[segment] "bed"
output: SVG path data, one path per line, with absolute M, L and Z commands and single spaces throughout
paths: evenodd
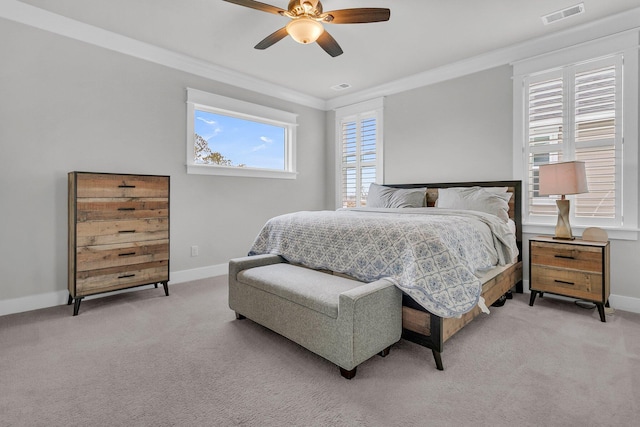
M 248 255 L 277 254 L 294 264 L 368 282 L 384 277 L 393 281 L 403 292 L 402 322 L 403 338 L 431 349 L 438 370 L 443 370 L 442 353 L 445 341 L 495 302 L 503 303 L 513 289 L 522 293 L 521 228 L 521 181 L 485 181 L 436 184 L 371 185 L 367 209 L 345 209 L 336 211 L 298 212 L 273 218 L 266 223 L 253 244 Z

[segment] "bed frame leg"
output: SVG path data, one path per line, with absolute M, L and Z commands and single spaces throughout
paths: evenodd
M 436 364 L 437 369 L 442 371 L 443 370 L 443 366 L 442 362 L 441 353 L 436 351 L 432 349 L 432 351 Z
M 349 380 L 355 377 L 357 369 L 357 367 L 355 367 L 351 370 L 347 370 L 341 367 L 339 367 L 341 375 L 345 378 Z

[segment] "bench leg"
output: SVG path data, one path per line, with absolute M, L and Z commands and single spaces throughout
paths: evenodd
M 237 320 L 241 320 L 246 319 L 246 317 L 237 312 L 235 314 Z
M 390 346 L 386 348 L 377 354 L 382 357 L 386 357 L 389 354 L 390 350 Z
M 351 379 L 356 376 L 357 367 L 355 367 L 351 370 L 347 370 L 341 367 L 339 367 L 341 375 L 345 378 L 350 380 Z

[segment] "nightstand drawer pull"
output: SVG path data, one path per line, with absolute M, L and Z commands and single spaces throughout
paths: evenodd
M 122 188 L 136 188 L 136 186 L 134 185 L 130 185 L 122 184 L 117 187 Z
M 575 283 L 573 282 L 571 282 L 559 280 L 555 279 L 557 280 L 554 280 L 554 282 L 564 284 L 571 285 L 575 285 Z
M 136 252 L 130 252 L 126 253 L 121 253 L 117 256 L 131 256 L 136 254 Z
M 135 229 L 133 230 L 121 230 L 118 232 L 122 234 L 129 233 L 135 233 Z
M 557 254 L 553 256 L 557 257 L 555 258 L 571 259 L 575 259 L 576 258 L 572 256 L 560 255 Z
M 134 274 L 125 274 L 127 275 L 118 276 L 119 279 L 126 278 L 134 277 L 136 275 Z
M 132 207 L 122 207 L 118 208 L 118 211 L 135 211 L 136 208 Z

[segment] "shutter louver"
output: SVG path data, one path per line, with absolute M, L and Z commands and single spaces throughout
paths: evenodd
M 370 184 L 376 181 L 377 157 L 377 121 L 375 117 L 366 117 L 353 120 L 343 121 L 341 125 L 342 165 L 342 207 L 355 207 L 366 206 L 367 195 Z
M 616 73 L 615 65 L 576 74 L 575 81 L 575 133 L 576 159 L 584 161 L 589 187 L 589 193 L 576 195 L 575 212 L 575 217 L 604 218 L 616 218 L 616 152 L 615 148 L 616 132 Z

